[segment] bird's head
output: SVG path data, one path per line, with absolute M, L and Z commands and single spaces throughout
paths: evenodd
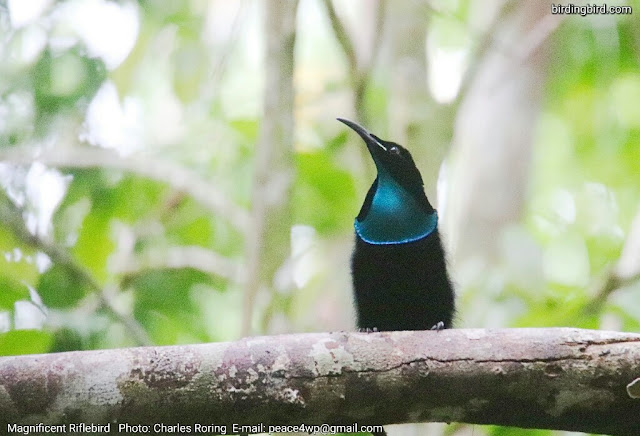
M 364 141 L 375 163 L 377 170 L 379 179 L 391 178 L 408 192 L 418 197 L 424 197 L 423 181 L 420 173 L 409 151 L 397 143 L 383 140 L 371 133 L 361 126 L 354 122 L 343 118 L 336 118 L 340 121 L 355 131 Z
M 364 241 L 371 244 L 400 244 L 420 240 L 437 230 L 437 214 L 429 202 L 424 192 L 422 178 L 408 150 L 398 144 L 380 139 L 359 125 L 346 119 L 337 118 L 360 135 L 364 141 L 375 163 L 378 175 L 370 189 L 355 221 L 355 229 L 358 236 Z

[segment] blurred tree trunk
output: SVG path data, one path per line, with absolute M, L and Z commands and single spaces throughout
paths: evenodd
M 255 158 L 251 221 L 246 243 L 247 275 L 243 313 L 242 335 L 251 334 L 252 321 L 256 307 L 256 297 L 261 289 L 273 290 L 276 273 L 290 255 L 290 232 L 292 221 L 291 189 L 294 176 L 293 135 L 294 122 L 293 115 L 294 96 L 293 83 L 296 12 L 298 0 L 270 0 L 265 3 L 265 39 L 266 43 L 265 64 L 264 111 Z M 279 287 L 291 286 L 291 280 L 285 280 Z
M 354 108 L 357 122 L 367 126 L 370 121 L 365 103 L 365 98 L 380 48 L 385 19 L 385 0 L 375 0 L 358 9 L 358 24 L 359 31 L 348 31 L 345 21 L 340 18 L 332 0 L 323 0 L 331 26 L 337 41 L 344 53 L 347 63 L 349 79 L 353 88 L 354 98 Z M 347 6 L 343 1 L 342 6 Z
M 427 78 L 426 42 L 428 19 L 424 12 L 424 4 L 411 0 L 401 0 L 394 3 L 394 8 L 389 8 L 388 20 L 390 51 L 389 63 L 392 73 L 388 111 L 389 131 L 388 137 L 393 141 L 407 146 L 412 153 L 421 171 L 425 184 L 425 190 L 429 199 L 435 207 L 437 203 L 436 186 L 440 167 L 446 153 L 451 135 L 450 123 L 444 122 L 451 109 L 437 103 L 429 92 Z
M 454 161 L 452 171 L 450 192 L 455 193 L 447 202 L 447 224 L 451 252 L 457 263 L 480 253 L 485 257 L 494 255 L 497 247 L 499 232 L 506 225 L 519 219 L 524 206 L 532 154 L 531 149 L 536 122 L 540 107 L 547 64 L 548 34 L 553 31 L 553 22 L 549 21 L 549 2 L 518 2 L 506 5 L 504 16 L 496 22 L 493 38 L 488 39 L 484 57 L 480 60 L 459 110 L 455 126 L 454 143 Z

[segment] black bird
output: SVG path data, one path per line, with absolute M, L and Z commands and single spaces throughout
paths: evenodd
M 409 152 L 398 144 L 380 139 L 352 121 L 337 119 L 355 131 L 364 141 L 377 167 L 377 176 L 369 190 L 355 222 L 355 246 L 352 258 L 352 274 L 358 326 L 361 330 L 420 330 L 450 328 L 455 311 L 454 302 L 454 291 L 447 272 L 445 255 L 438 230 L 438 215 L 425 196 L 422 178 Z

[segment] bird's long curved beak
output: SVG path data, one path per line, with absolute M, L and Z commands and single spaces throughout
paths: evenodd
M 386 152 L 387 148 L 374 136 L 361 126 L 354 122 L 343 118 L 337 118 L 337 120 L 343 123 L 359 134 L 359 136 L 366 142 L 367 146 L 372 154 L 375 152 L 373 146 L 379 147 Z

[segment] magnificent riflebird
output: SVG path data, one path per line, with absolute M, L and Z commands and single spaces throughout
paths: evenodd
M 355 131 L 364 141 L 377 169 L 377 177 L 368 191 L 360 211 L 355 220 L 355 246 L 351 261 L 351 267 L 358 327 L 363 330 L 421 330 L 450 328 L 455 311 L 453 287 L 449 278 L 445 256 L 438 228 L 438 214 L 428 200 L 424 190 L 422 177 L 409 151 L 398 144 L 383 140 L 352 121 L 337 119 Z

